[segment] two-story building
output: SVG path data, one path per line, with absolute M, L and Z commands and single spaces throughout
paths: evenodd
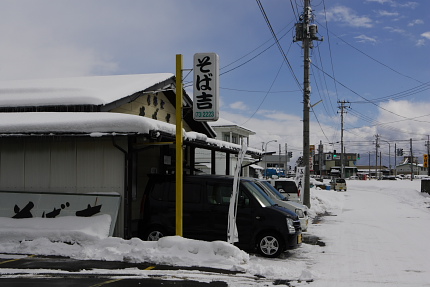
M 313 162 L 312 166 L 314 171 L 311 170 L 311 174 L 323 176 L 339 177 L 341 174 L 341 154 L 335 151 L 333 152 L 324 152 L 316 153 L 313 157 Z M 357 171 L 356 162 L 358 158 L 358 154 L 354 153 L 346 153 L 342 154 L 344 166 L 344 177 L 346 178 L 357 175 Z
M 198 149 L 196 152 L 196 168 L 204 173 L 225 175 L 223 174 L 232 174 L 237 164 L 237 157 L 229 157 L 227 153 L 223 153 L 202 149 Z M 255 134 L 255 132 L 245 127 L 236 124 L 230 121 L 222 118 L 214 122 L 209 122 L 209 126 L 216 132 L 216 139 L 221 141 L 226 144 L 231 143 L 235 145 L 241 145 L 243 141 L 248 147 L 250 142 L 250 136 Z M 256 171 L 260 169 L 255 165 L 256 159 L 250 156 L 246 156 L 243 163 L 242 176 L 250 177 L 255 177 Z M 216 162 L 215 166 L 211 165 L 211 162 Z

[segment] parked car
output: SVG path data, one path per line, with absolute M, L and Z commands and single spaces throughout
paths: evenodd
M 347 191 L 347 186 L 346 182 L 344 178 L 333 178 L 330 183 L 331 184 L 331 188 L 336 191 L 340 191 L 342 190 Z
M 295 180 L 288 178 L 281 178 L 277 179 L 268 180 L 278 191 L 284 195 L 290 200 L 296 202 L 301 203 L 301 201 L 298 194 L 298 189 Z
M 298 248 L 302 242 L 302 237 L 299 218 L 296 214 L 275 204 L 251 179 L 241 178 L 239 186 L 239 194 L 236 220 L 239 240 L 235 245 L 245 250 L 256 250 L 262 255 L 268 257 L 278 257 L 284 250 Z M 194 175 L 192 176 L 184 176 L 183 187 L 183 236 L 187 238 L 209 241 L 221 240 L 226 241 L 227 237 L 228 219 L 229 206 L 233 188 L 233 177 L 227 176 L 203 175 Z M 161 236 L 175 235 L 175 224 L 176 220 L 175 205 L 175 176 L 165 175 L 151 175 L 143 195 L 141 207 L 140 236 L 143 240 L 158 240 Z
M 309 220 L 308 211 L 308 207 L 300 203 L 289 200 L 286 196 L 281 193 L 273 186 L 267 181 L 263 180 L 255 179 L 255 183 L 265 192 L 267 196 L 271 198 L 274 202 L 280 206 L 284 207 L 291 211 L 296 213 L 298 215 L 300 222 L 302 231 L 307 231 L 308 227 Z

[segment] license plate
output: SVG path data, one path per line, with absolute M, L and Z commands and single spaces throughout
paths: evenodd
M 301 244 L 302 242 L 302 234 L 299 234 L 298 237 L 297 242 L 298 240 L 298 244 Z

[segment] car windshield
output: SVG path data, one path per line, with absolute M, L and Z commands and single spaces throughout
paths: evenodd
M 260 187 L 258 187 L 255 183 L 246 181 L 241 183 L 251 192 L 255 199 L 259 202 L 262 207 L 266 207 L 275 205 L 275 203 L 262 191 Z
M 281 193 L 267 181 L 258 181 L 263 187 L 267 189 L 271 192 L 276 195 L 276 197 L 280 198 L 282 200 L 286 201 L 288 200 L 286 196 L 285 196 Z

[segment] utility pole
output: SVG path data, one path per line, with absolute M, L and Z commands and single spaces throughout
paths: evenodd
M 318 154 L 319 168 L 319 172 L 320 178 L 322 178 L 323 162 L 323 145 L 321 140 L 320 139 L 320 143 L 318 147 Z
M 285 143 L 285 177 L 288 177 L 289 172 L 288 161 L 289 163 L 288 148 L 287 143 Z
M 394 175 L 397 176 L 397 154 L 398 156 L 397 151 L 397 147 L 395 142 L 394 153 L 395 151 L 395 162 L 394 171 L 395 169 Z
M 303 200 L 303 204 L 310 207 L 310 129 L 310 119 L 309 115 L 310 111 L 310 95 L 311 91 L 310 80 L 310 49 L 313 48 L 312 40 L 320 40 L 317 36 L 317 26 L 314 24 L 310 24 L 313 20 L 312 8 L 310 6 L 310 0 L 304 0 L 304 9 L 303 13 L 300 17 L 300 22 L 296 24 L 296 36 L 294 41 L 302 41 L 302 47 L 304 51 L 304 69 L 303 92 L 303 163 L 305 168 L 305 172 L 303 190 L 304 195 Z
M 375 168 L 375 177 L 378 178 L 378 167 L 377 169 L 378 161 L 378 156 L 379 140 L 379 134 L 377 134 L 375 135 L 376 141 L 376 151 L 375 155 L 376 153 Z
M 281 144 L 279 144 L 279 150 L 278 165 L 278 177 L 280 177 L 281 169 Z
M 426 143 L 427 151 L 427 162 L 428 176 L 430 176 L 430 168 L 429 159 L 428 159 L 430 155 L 430 135 L 428 135 L 428 139 Z
M 411 182 L 414 178 L 413 162 L 413 154 L 412 141 L 412 137 L 410 140 L 410 159 L 411 165 L 410 163 L 411 171 Z
M 345 173 L 344 154 L 344 145 L 343 140 L 344 122 L 344 118 L 343 116 L 345 112 L 345 111 L 346 106 L 344 105 L 350 102 L 342 101 L 338 101 L 338 104 L 340 104 L 341 114 L 341 154 L 340 158 L 341 164 L 341 178 L 345 178 Z M 348 107 L 349 109 L 349 106 Z

